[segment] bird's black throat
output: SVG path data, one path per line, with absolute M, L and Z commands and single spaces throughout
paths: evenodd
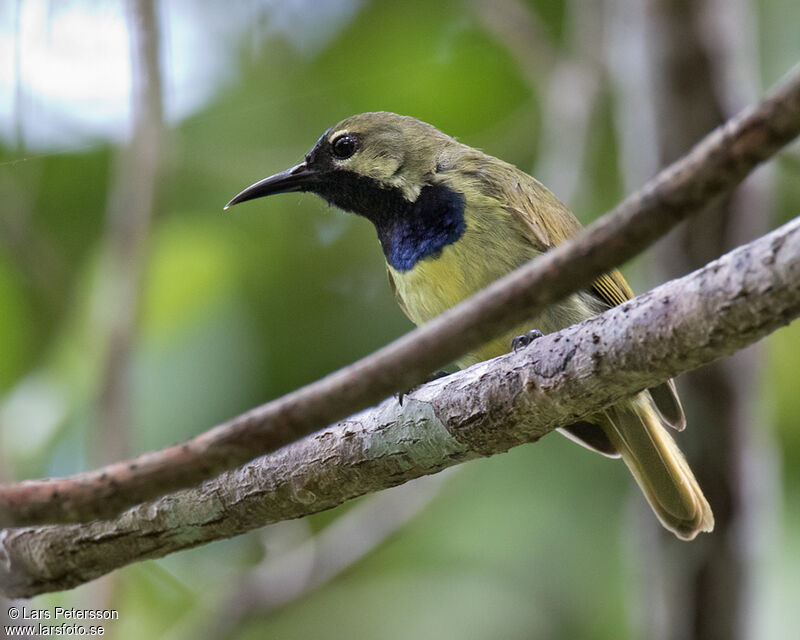
M 338 170 L 330 172 L 329 177 L 314 187 L 314 191 L 326 200 L 340 208 L 369 219 L 375 227 L 387 261 L 397 271 L 407 271 L 413 268 L 419 260 L 439 254 L 444 247 L 457 241 L 463 234 L 465 227 L 464 211 L 465 205 L 464 195 L 442 185 L 427 185 L 422 188 L 416 200 L 410 201 L 405 198 L 402 190 L 396 187 L 388 187 L 371 178 L 348 171 Z

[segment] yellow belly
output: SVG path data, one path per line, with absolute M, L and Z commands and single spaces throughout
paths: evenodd
M 460 302 L 474 293 L 538 255 L 530 245 L 519 241 L 494 242 L 480 241 L 467 232 L 461 240 L 444 248 L 440 255 L 421 260 L 411 270 L 400 272 L 388 266 L 396 291 L 397 298 L 415 324 L 420 325 Z M 534 328 L 546 333 L 552 332 L 596 314 L 599 310 L 587 294 L 576 294 L 559 304 L 549 308 L 537 316 L 459 359 L 455 364 L 464 367 L 508 352 L 513 337 Z

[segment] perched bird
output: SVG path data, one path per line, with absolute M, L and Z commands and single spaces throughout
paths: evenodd
M 253 184 L 234 197 L 227 206 L 278 193 L 311 191 L 341 209 L 365 217 L 374 224 L 386 261 L 389 280 L 400 307 L 415 324 L 423 323 L 576 233 L 582 227 L 573 214 L 536 179 L 507 163 L 464 144 L 415 118 L 384 112 L 353 115 L 326 131 L 300 164 Z M 681 539 L 693 539 L 699 532 L 713 530 L 713 515 L 701 489 L 666 427 L 683 430 L 685 417 L 671 381 L 561 430 L 566 435 L 597 452 L 624 460 L 661 523 Z M 455 364 L 465 367 L 508 351 L 513 338 L 533 328 L 548 333 L 581 321 L 630 298 L 633 292 L 619 272 L 613 271 L 595 279 L 591 289 L 574 294 L 537 315 L 527 323 L 465 355 Z

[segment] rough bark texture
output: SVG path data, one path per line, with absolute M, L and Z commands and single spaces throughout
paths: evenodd
M 0 591 L 10 597 L 23 597 L 73 587 L 128 563 L 161 556 L 268 524 L 328 509 L 354 497 L 383 489 L 473 458 L 503 452 L 513 446 L 534 441 L 560 425 L 570 423 L 639 390 L 743 348 L 800 315 L 800 218 L 679 280 L 673 281 L 588 321 L 536 340 L 531 347 L 478 365 L 421 387 L 406 397 L 402 407 L 395 398 L 203 484 L 130 509 L 115 519 L 88 523 L 17 528 L 0 530 Z
M 185 443 L 65 479 L 32 481 L 0 487 L 0 525 L 87 520 L 115 515 L 127 507 L 177 489 L 193 485 L 250 460 L 255 455 L 267 453 L 376 402 L 394 392 L 415 386 L 440 367 L 517 325 L 569 293 L 588 285 L 594 278 L 640 252 L 683 219 L 701 210 L 711 201 L 733 188 L 755 167 L 800 133 L 800 67 L 772 94 L 710 134 L 688 154 L 575 238 L 553 249 L 426 324 L 375 353 L 316 382 L 252 410 Z

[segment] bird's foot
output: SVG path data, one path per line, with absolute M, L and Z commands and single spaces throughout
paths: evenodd
M 404 396 L 409 394 L 424 384 L 425 384 L 446 376 L 449 375 L 449 372 L 442 370 L 438 370 L 426 377 L 423 383 L 422 383 L 404 391 L 398 392 L 395 394 L 400 405 L 402 406 L 403 402 Z
M 544 335 L 539 329 L 530 329 L 527 333 L 519 335 L 513 338 L 511 342 L 511 347 L 514 353 L 515 352 L 530 345 L 535 340 L 542 337 Z

